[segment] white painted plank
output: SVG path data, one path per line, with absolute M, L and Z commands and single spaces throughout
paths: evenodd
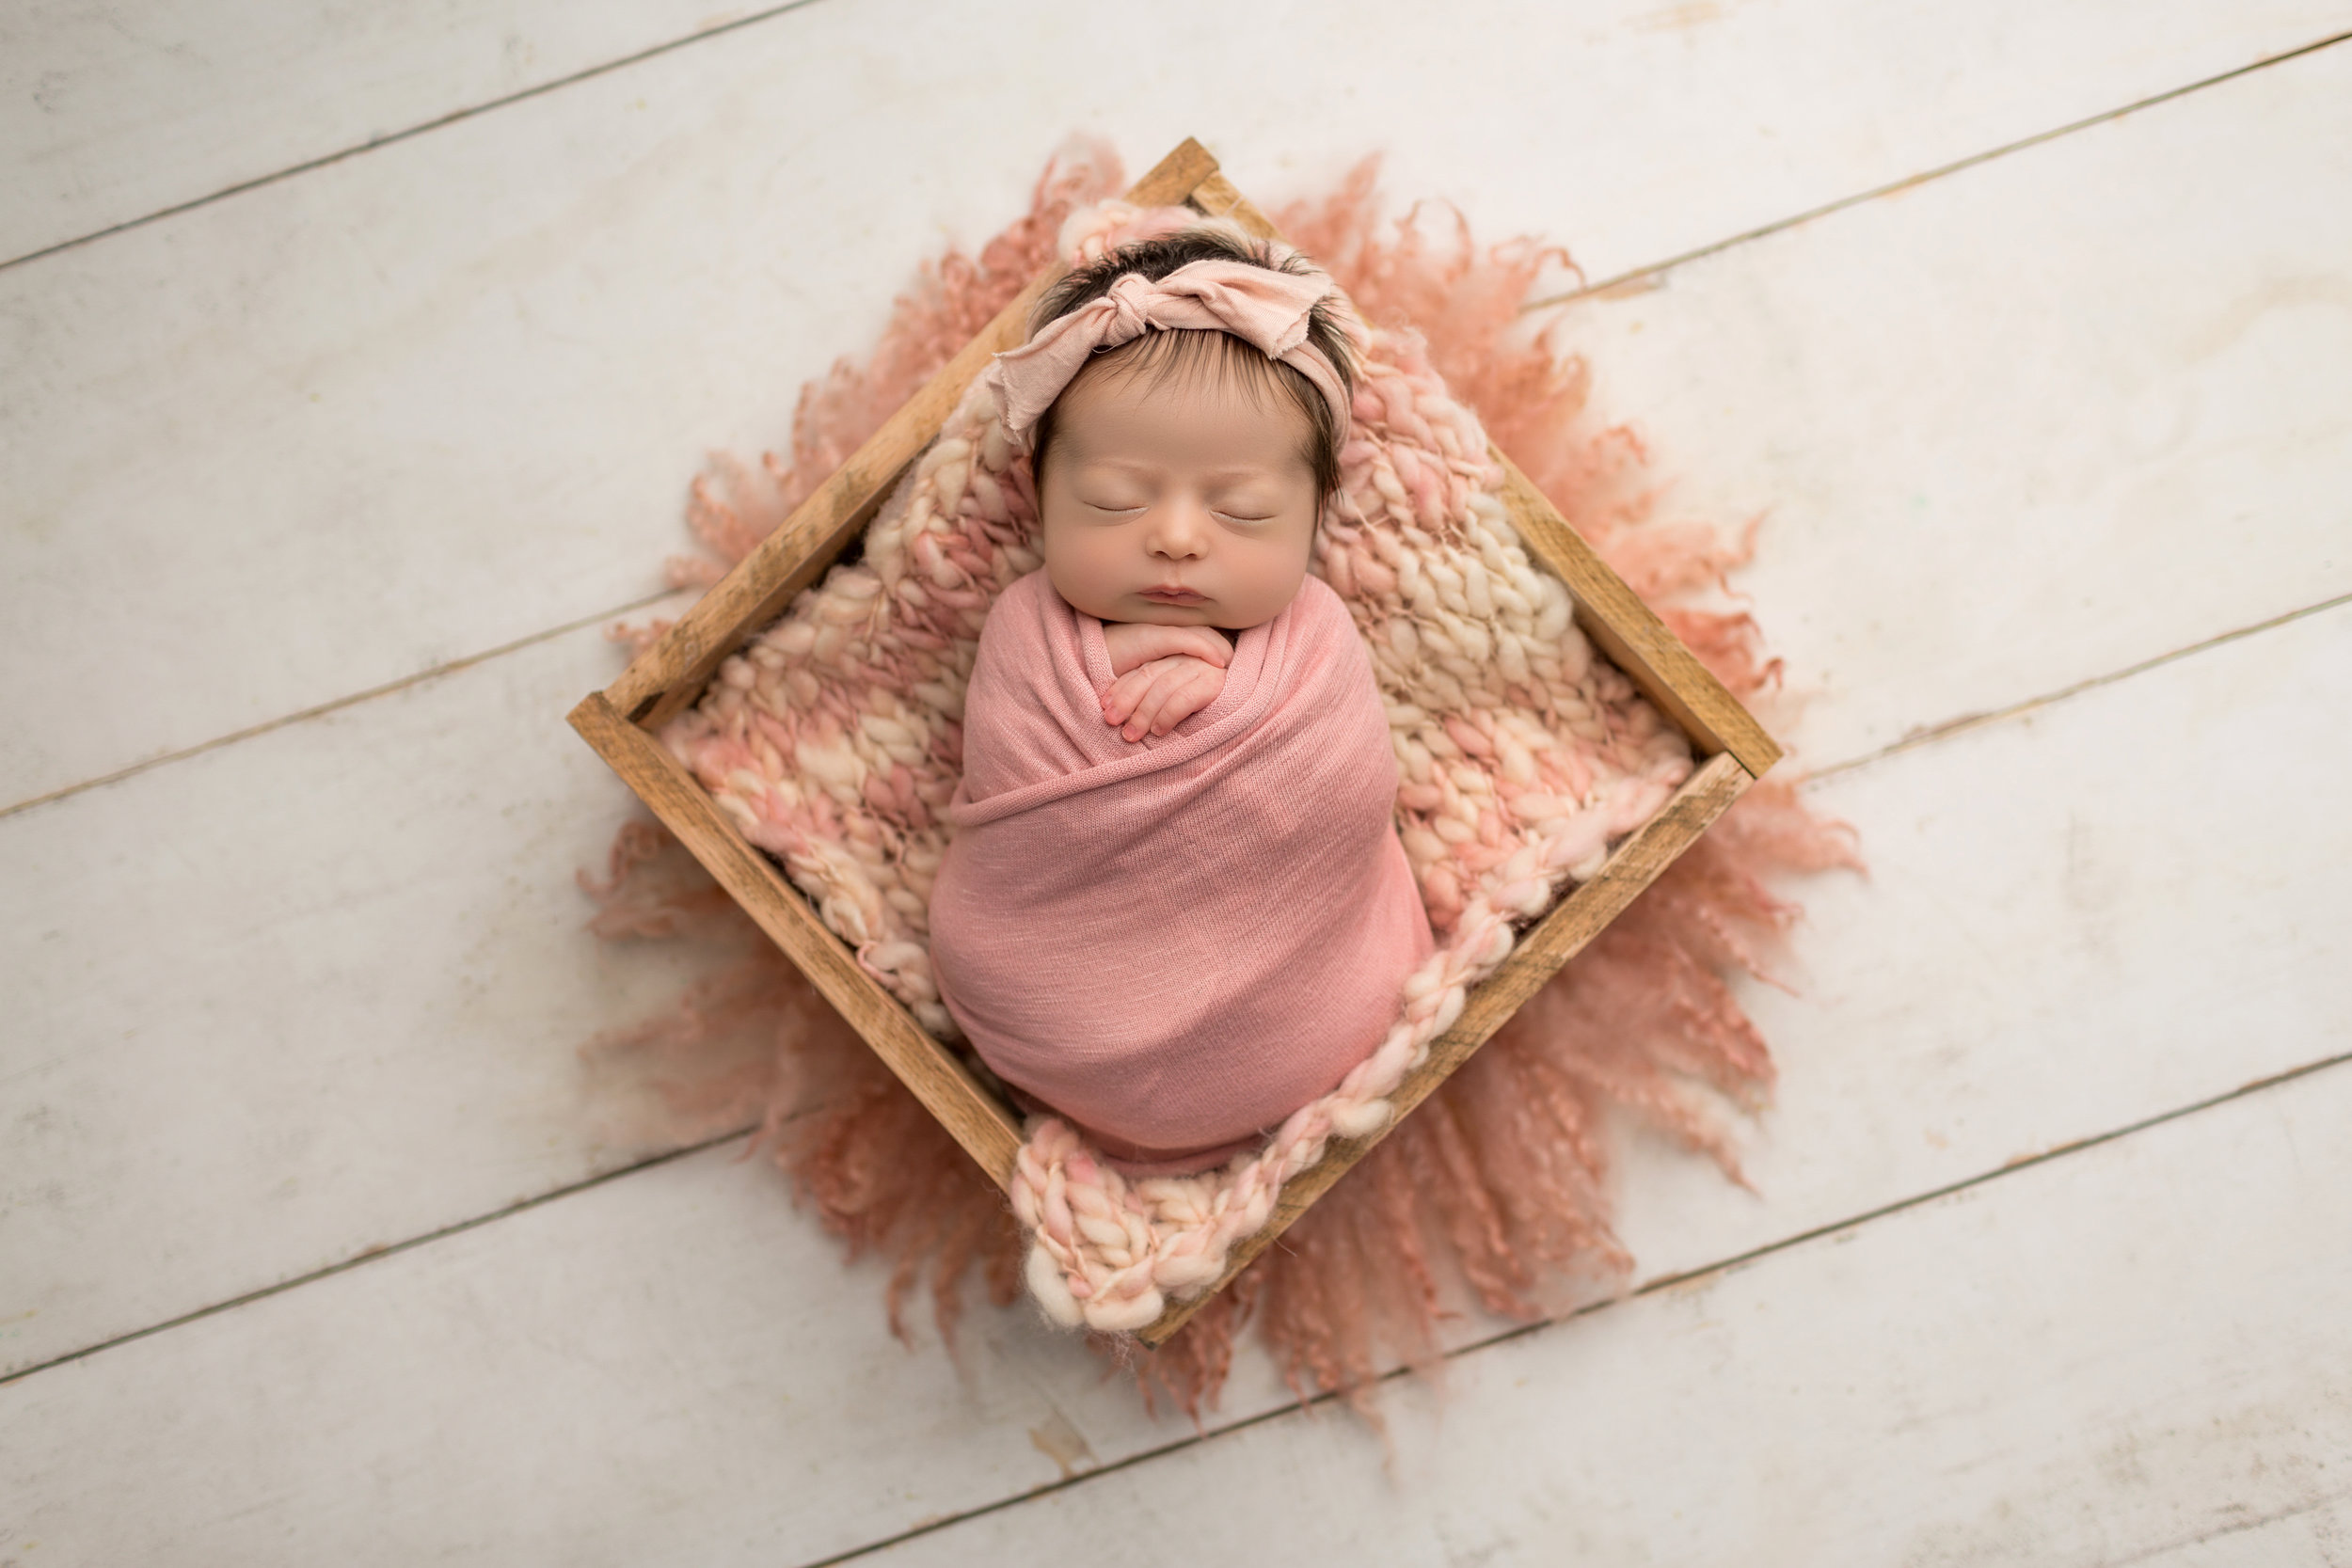
M 9 1001 L 0 1049 L 9 1132 L 0 1142 L 0 1371 L 40 1362 L 540 1194 L 628 1157 L 591 1128 L 575 1045 L 675 998 L 686 974 L 674 956 L 610 950 L 583 928 L 594 908 L 569 879 L 574 866 L 600 867 L 628 792 L 560 721 L 569 705 L 611 673 L 613 651 L 594 628 L 0 821 L 0 987 Z
M 2352 711 L 2352 607 L 2341 607 L 2221 646 L 2022 717 L 1952 736 L 1820 782 L 1810 799 L 1860 827 L 1871 875 L 1809 879 L 1794 955 L 1803 995 L 1749 986 L 1741 996 L 1783 1067 L 1778 1106 L 1756 1128 L 1743 1156 L 1763 1201 L 1724 1192 L 1711 1169 L 1645 1145 L 1625 1196 L 1626 1234 L 1649 1277 L 1660 1277 L 2218 1094 L 2298 1065 L 2352 1052 L 2352 887 L 2334 869 L 2352 863 L 2352 825 L 2326 781 L 2345 767 L 2347 742 L 2318 716 Z
M 675 1557 L 727 1557 L 754 1540 L 771 1561 L 809 1560 L 1054 1481 L 1061 1472 L 1025 1434 L 1061 1420 L 1101 1464 L 1144 1453 L 1187 1429 L 1145 1423 L 1076 1347 L 992 1312 L 976 1317 L 967 1394 L 939 1354 L 883 1346 L 871 1270 L 848 1275 L 762 1172 L 704 1160 L 667 1176 L 637 1176 L 0 1387 L 0 1442 L 18 1445 L 0 1476 L 97 1560 L 136 1557 L 167 1532 L 228 1541 L 248 1560 L 309 1554 L 333 1541 L 357 1555 L 497 1559 L 516 1552 L 514 1497 L 549 1560 L 622 1560 L 657 1519 Z M 1691 1267 L 1816 1228 L 2352 1047 L 2352 967 L 2343 963 L 2352 828 L 2307 781 L 2341 771 L 2341 737 L 2303 718 L 2352 705 L 2352 608 L 2312 616 L 2017 719 L 1887 758 L 1825 784 L 1824 802 L 1863 825 L 1878 868 L 1868 891 L 1813 886 L 1812 1000 L 1765 1017 L 1789 1070 L 1784 1103 L 1752 1158 L 1763 1193 L 1753 1200 L 1683 1162 L 1639 1161 L 1629 1179 L 1627 1237 L 1651 1271 Z M 283 1274 L 291 1255 L 250 1221 L 251 1202 L 203 1198 L 206 1182 L 235 1188 L 234 1171 L 194 1174 L 184 1202 L 154 1173 L 112 1174 L 103 1192 L 73 1171 L 73 1147 L 46 1151 L 81 1204 L 85 1240 L 56 1256 L 103 1302 L 130 1290 L 125 1264 L 167 1234 Z M 429 1179 L 408 1148 L 325 1179 L 354 1225 L 405 1202 L 398 1188 Z M 461 1151 L 432 1192 L 453 1204 L 502 1145 L 467 1112 L 421 1146 Z M 2180 762 L 2164 776 L 2120 779 L 2115 760 L 2151 732 L 2175 737 Z M 72 1089 L 93 1126 L 140 1068 L 122 1059 Z M 330 1078 L 326 1053 L 310 1065 L 253 1053 L 233 1072 L 266 1096 L 277 1073 Z M 149 1478 L 138 1517 L 101 1520 L 92 1502 L 130 1475 Z M 1235 1418 L 1281 1402 L 1254 1358 L 1227 1401 Z M 375 1125 L 377 1098 L 334 1095 L 342 1124 Z M 2038 1250 L 1988 1261 L 1988 1279 L 2030 1278 Z M 320 999 L 319 1038 L 340 1038 L 332 996 Z M 395 1521 L 373 1549 L 352 1521 Z M 177 767 L 85 799 L 123 796 Z
M 1657 291 L 1580 305 L 1566 325 L 1598 367 L 1606 404 L 1640 424 L 1681 476 L 1669 507 L 1709 517 L 1765 516 L 1759 563 L 1743 578 L 1809 704 L 1788 733 L 1801 753 L 1822 764 L 1867 752 L 1921 727 L 2006 706 L 2352 591 L 2352 47 L 2338 46 L 1670 272 Z
M 1657 113 L 1657 96 L 1720 103 L 1720 118 L 1686 125 L 1674 174 L 1705 179 L 1735 161 L 1747 166 L 1736 214 L 1750 227 L 2299 46 L 2352 23 L 2344 6 L 2271 0 L 2217 15 L 2190 8 L 2019 7 L 1921 18 L 1817 5 L 1657 6 L 1645 1 L 1549 19 L 1494 4 L 1454 7 L 1442 29 L 1422 10 L 1357 17 L 1367 42 L 1389 45 L 1335 61 L 1328 47 L 1308 57 L 1362 103 L 1409 103 L 1438 45 L 1440 72 L 1487 77 L 1497 123 L 1464 135 L 1431 126 L 1474 158 L 1408 153 L 1450 181 L 1497 149 L 1501 125 L 1550 124 L 1567 137 Z M 146 0 L 77 0 L 0 17 L 0 137 L 18 196 L 0 214 L 0 261 L 60 244 L 659 47 L 783 9 L 778 4 L 716 6 L 678 0 L 622 7 L 514 0 L 459 9 L 279 8 L 265 13 L 230 0 L 167 7 Z M 1069 5 L 1006 11 L 984 33 L 947 24 L 983 73 L 1021 70 L 1020 52 L 1056 46 L 1079 29 Z M 1652 223 L 1689 225 L 1659 189 L 1613 158 L 1580 172 L 1580 202 L 1652 211 Z M 1565 95 L 1555 74 L 1598 48 L 1628 55 L 1631 69 L 1597 73 Z M 1142 41 L 1127 19 L 1088 11 L 1085 22 L 1120 30 L 1119 46 Z M 1372 109 L 1339 110 L 1389 136 Z M 1259 77 L 1235 97 L 1243 109 L 1269 85 Z M 1772 70 L 1743 69 L 1740 55 L 1769 54 Z M 1725 230 L 1700 230 L 1672 249 L 1707 242 Z M 2113 32 L 2128 22 L 2133 46 L 2117 48 Z M 1158 37 L 1161 56 L 1185 47 Z
M 1858 0 L 1782 0 L 1723 11 L 1618 0 L 1607 11 L 1440 8 L 1384 0 L 1335 30 L 1324 13 L 1215 0 L 1174 34 L 1150 10 L 1055 1 L 975 8 L 865 0 L 815 7 L 0 274 L 0 317 L 10 342 L 0 440 L 12 527 L 0 535 L 0 616 L 37 661 L 8 685 L 0 803 L 29 799 L 612 608 L 645 591 L 703 451 L 779 441 L 800 380 L 870 341 L 914 253 L 944 234 L 977 239 L 1019 208 L 1039 155 L 1071 126 L 1107 128 L 1137 161 L 1205 131 L 1246 188 L 1271 198 L 1326 179 L 1364 148 L 1392 144 L 1397 190 L 1458 196 L 1488 234 L 1530 227 L 1571 238 L 1600 277 L 2322 35 L 2345 8 L 2279 0 L 2213 13 L 2001 0 L 1920 24 Z M 2274 115 L 2241 91 L 2217 119 L 2232 149 L 2130 189 L 2193 226 L 2207 185 L 2265 168 L 2260 220 L 2320 248 L 2342 122 L 2291 103 Z M 1298 92 L 1299 61 L 1344 90 Z
M 1245 1553 L 1258 1560 L 1426 1562 L 1575 1561 L 1807 1568 L 1823 1563 L 2117 1564 L 2245 1521 L 2340 1500 L 2352 1462 L 2352 1366 L 2344 1358 L 2342 1323 L 2352 1309 L 2352 1262 L 2340 1243 L 2352 1218 L 2352 1069 L 2338 1068 L 1762 1260 L 1458 1359 L 1441 1422 L 1419 1389 L 1401 1400 L 1392 1476 L 1375 1439 L 1348 1422 L 1286 1417 L 913 1541 L 866 1560 L 894 1567 L 1029 1560 L 1116 1539 L 1126 1561 L 1169 1565 Z
M 167 6 L 151 0 L 56 0 L 0 11 L 0 137 L 12 197 L 0 210 L 0 261 L 56 245 L 536 87 L 770 8 L 713 5 L 707 0 L 639 0 L 628 6 L 507 0 L 494 6 L 260 6 L 230 0 Z
M 843 1275 L 831 1243 L 787 1204 L 781 1180 L 720 1149 L 660 1167 L 0 1387 L 0 1494 L 9 1544 L 39 1539 L 28 1566 L 140 1562 L 632 1565 L 653 1562 L 800 1562 L 975 1499 L 1017 1490 L 1059 1473 L 1042 1450 L 1081 1431 L 1130 1452 L 1153 1440 L 1126 1387 L 1106 1384 L 1076 1345 L 1024 1320 L 984 1314 L 971 1325 L 964 1377 L 930 1345 L 915 1353 L 892 1341 L 873 1307 L 882 1275 L 872 1265 Z

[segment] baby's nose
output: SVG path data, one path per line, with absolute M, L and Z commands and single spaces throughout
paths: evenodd
M 1198 557 L 1205 550 L 1208 519 L 1195 508 L 1178 505 L 1170 507 L 1156 520 L 1146 546 L 1154 556 L 1168 559 L 1186 559 Z

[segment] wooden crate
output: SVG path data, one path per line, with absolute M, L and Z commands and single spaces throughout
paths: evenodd
M 1027 314 L 1055 275 L 1036 278 L 781 526 L 606 689 L 587 696 L 569 721 L 709 871 L 999 1185 L 1008 1185 L 1022 1139 L 1019 1117 L 858 964 L 774 862 L 752 847 L 654 732 L 695 701 L 721 662 L 771 623 L 854 541 L 991 356 L 1022 341 Z M 1576 888 L 1521 937 L 1508 959 L 1470 993 L 1462 1016 L 1391 1097 L 1400 1119 L 1432 1092 L 1780 756 L 1760 726 L 1588 546 L 1499 450 L 1493 451 L 1506 476 L 1503 500 L 1530 555 L 1569 588 L 1585 633 L 1689 738 L 1701 764 L 1658 816 L 1621 843 L 1597 877 Z M 1184 204 L 1273 238 L 1273 226 L 1225 180 L 1205 150 L 1189 138 L 1126 193 L 1138 205 Z M 1334 1139 L 1321 1162 L 1286 1185 L 1270 1225 L 1233 1249 L 1220 1290 L 1379 1141 Z M 1172 1307 L 1138 1337 L 1154 1347 L 1176 1332 L 1211 1292 Z

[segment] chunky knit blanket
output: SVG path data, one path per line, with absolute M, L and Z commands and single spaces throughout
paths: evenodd
M 1291 1112 L 1258 1154 L 1204 1175 L 1130 1181 L 1062 1119 L 1034 1119 L 1011 1185 L 1014 1212 L 1035 1237 L 1025 1277 L 1049 1316 L 1065 1325 L 1133 1331 L 1220 1278 L 1232 1246 L 1264 1227 L 1286 1181 L 1320 1160 L 1333 1134 L 1364 1137 L 1387 1126 L 1391 1094 L 1462 1011 L 1468 990 L 1509 956 L 1518 924 L 1542 914 L 1566 878 L 1597 870 L 1611 843 L 1647 820 L 1692 768 L 1688 744 L 1587 644 L 1564 587 L 1532 563 L 1509 526 L 1484 430 L 1430 367 L 1417 333 L 1375 328 L 1367 333 L 1340 492 L 1316 540 L 1314 566 L 1374 656 L 1393 749 L 1406 774 L 1397 815 L 1440 949 L 1405 982 L 1402 1003 L 1340 1086 Z M 868 970 L 947 1034 L 930 954 L 929 899 L 946 845 L 936 800 L 957 789 L 966 682 L 991 603 L 1039 566 L 1029 461 L 1007 436 L 991 377 L 975 383 L 868 532 L 862 562 L 834 570 L 721 672 L 707 695 L 663 736 L 755 845 L 776 855 Z M 1109 202 L 1074 213 L 1064 227 L 1063 260 L 1072 262 L 1188 219 Z M 1268 865 L 1256 878 L 1267 899 L 1336 894 Z M 1069 813 L 1073 853 L 1106 854 L 1129 815 L 1089 832 Z M 1286 1009 L 1260 1003 L 1268 1023 L 1302 1023 L 1307 997 Z M 1263 636 L 1245 640 L 1227 680 L 1263 657 Z M 1034 979 L 1046 1005 L 1062 990 L 1041 961 Z M 1264 1038 L 1227 1041 L 1225 1055 L 1275 1047 Z M 1110 1108 L 1118 1090 L 1097 1084 L 1086 1109 Z M 1077 974 L 1069 994 L 1117 977 Z M 1098 917 L 1120 923 L 1146 911 L 1104 909 Z M 1035 942 L 1045 933 L 1033 924 L 1006 937 Z M 1212 800 L 1189 802 L 1196 830 Z M 1239 979 L 1286 986 L 1272 973 Z M 1373 975 L 1385 1001 L 1395 980 Z
M 1102 623 L 1065 603 L 1043 572 L 1031 572 L 998 596 L 983 630 L 964 707 L 964 778 L 948 814 L 955 831 L 928 908 L 934 972 L 951 1012 L 988 1068 L 1134 1176 L 1197 1174 L 1247 1150 L 1369 1058 L 1399 1013 L 1402 985 L 1433 947 L 1420 895 L 1391 820 L 1399 776 L 1371 667 L 1344 605 L 1311 576 L 1279 615 L 1239 635 L 1216 699 L 1164 736 L 1127 740 L 1101 713 L 1114 673 Z
M 899 1259 L 891 1302 L 928 1267 L 949 1330 L 964 1269 L 977 1259 L 1000 1297 L 1024 1272 L 1056 1314 L 1132 1327 L 1162 1293 L 1200 1288 L 1330 1133 L 1377 1127 L 1391 1088 L 1534 913 L 1656 808 L 1690 764 L 1680 740 L 1581 639 L 1563 591 L 1525 561 L 1495 499 L 1476 404 L 1534 479 L 1735 690 L 1754 695 L 1772 675 L 1745 614 L 1703 600 L 1740 552 L 1705 529 L 1657 524 L 1636 442 L 1581 421 L 1581 369 L 1512 331 L 1518 298 L 1552 253 L 1528 244 L 1485 252 L 1407 223 L 1383 238 L 1367 168 L 1327 203 L 1280 214 L 1285 231 L 1329 264 L 1375 332 L 1343 474 L 1347 503 L 1319 546 L 1317 570 L 1348 608 L 1375 661 L 1401 768 L 1401 835 L 1441 945 L 1361 1082 L 1206 1184 L 1123 1182 L 1068 1137 L 1032 1136 L 1014 1199 L 1031 1244 L 1019 1245 L 993 1191 L 778 958 L 755 946 L 696 988 L 677 1015 L 609 1036 L 603 1059 L 635 1061 L 665 1080 L 678 1131 L 757 1113 L 779 1157 L 852 1246 L 883 1245 Z M 1620 1278 L 1627 1261 L 1607 1229 L 1600 1111 L 1617 1103 L 1732 1164 L 1724 1130 L 1683 1083 L 1753 1101 L 1769 1081 L 1769 1060 L 1721 979 L 1794 913 L 1758 883 L 1759 873 L 1851 862 L 1845 842 L 1771 782 L 1756 788 L 1485 1049 L 1146 1368 L 1191 1409 L 1222 1381 L 1236 1327 L 1253 1312 L 1299 1388 L 1361 1388 L 1380 1348 L 1425 1357 L 1450 1277 L 1499 1313 L 1537 1312 L 1565 1281 Z M 961 679 L 991 597 L 1035 565 L 1025 474 L 989 434 L 993 411 L 967 400 L 868 538 L 863 562 L 838 569 L 739 660 L 668 737 L 750 836 L 780 858 L 833 926 L 930 1028 L 953 1035 L 929 968 L 927 910 L 957 768 Z M 971 262 L 952 257 L 914 297 L 868 368 L 842 368 L 805 397 L 793 458 L 757 476 L 728 468 L 696 488 L 695 526 L 723 558 L 743 552 L 1042 263 L 1068 214 L 1116 182 L 1115 164 L 1096 152 L 1048 171 L 1031 214 Z M 618 842 L 599 928 L 613 936 L 743 933 L 744 927 L 650 825 L 632 824 Z M 1069 249 L 1111 242 L 1138 217 L 1111 209 L 1068 229 Z

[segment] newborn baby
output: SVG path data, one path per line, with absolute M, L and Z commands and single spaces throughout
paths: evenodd
M 1339 597 L 1308 572 L 1320 509 L 1336 488 L 1348 420 L 1350 348 L 1321 273 L 1217 230 L 1192 230 L 1122 249 L 1063 280 L 1041 303 L 1030 341 L 990 369 L 1008 435 L 1032 452 L 1045 566 L 1004 590 L 982 630 L 965 700 L 963 779 L 947 815 L 957 829 L 929 901 L 932 961 L 943 1000 L 989 1067 L 1032 1106 L 1061 1114 L 1130 1174 L 1189 1173 L 1248 1149 L 1369 1055 L 1398 1015 L 1403 980 L 1433 948 L 1426 914 L 1392 821 L 1398 776 L 1385 713 L 1361 641 Z

